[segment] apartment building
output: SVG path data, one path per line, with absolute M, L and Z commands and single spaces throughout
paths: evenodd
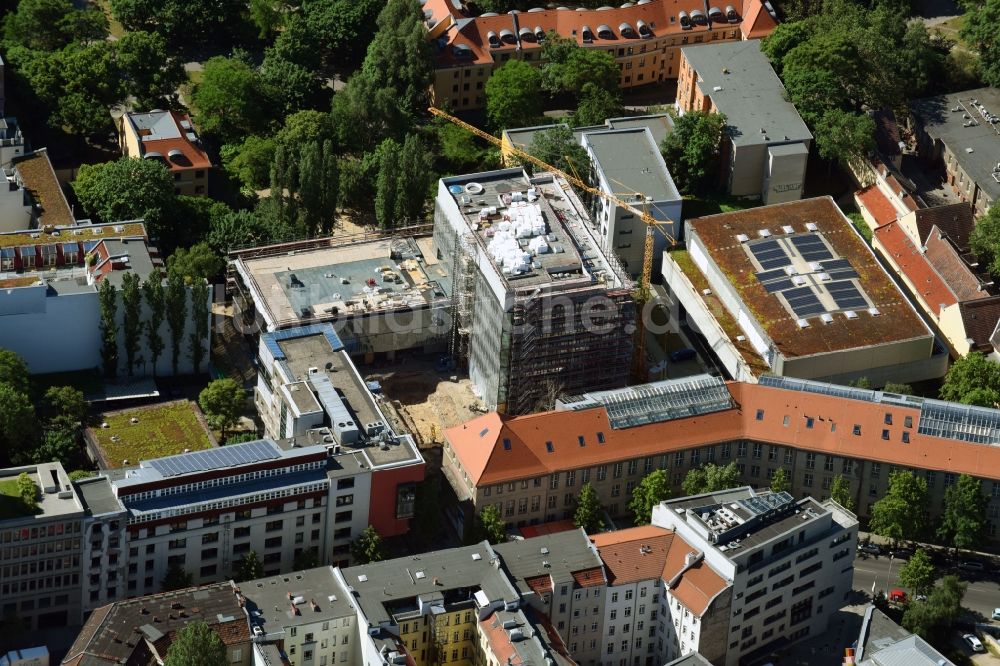
M 21 618 L 28 631 L 78 624 L 82 621 L 81 566 L 85 554 L 86 510 L 61 464 L 55 462 L 0 470 L 0 483 L 13 492 L 0 494 L 1 515 L 0 524 L 0 614 Z M 13 490 L 17 477 L 26 473 L 38 489 L 37 509 L 33 510 L 21 503 L 19 496 Z
M 119 144 L 124 156 L 140 159 L 156 160 L 171 172 L 174 182 L 174 190 L 177 195 L 196 196 L 207 195 L 208 175 L 213 167 L 188 114 L 170 110 L 154 110 L 149 112 L 125 112 L 118 121 Z
M 1000 411 L 805 380 L 767 376 L 757 383 L 727 382 L 715 377 L 701 376 L 582 396 L 562 404 L 554 411 L 518 417 L 487 414 L 445 431 L 443 470 L 460 501 L 460 510 L 449 517 L 460 527 L 485 505 L 496 505 L 511 527 L 543 523 L 572 515 L 579 486 L 590 481 L 611 516 L 625 518 L 632 489 L 653 469 L 665 469 L 676 494 L 687 472 L 708 462 L 737 464 L 743 483 L 765 487 L 779 467 L 787 471 L 794 496 L 811 495 L 825 501 L 834 478 L 842 474 L 849 484 L 860 518 L 870 518 L 873 503 L 885 495 L 891 471 L 910 470 L 927 480 L 933 518 L 943 505 L 944 493 L 962 472 L 981 480 L 988 503 L 988 539 L 996 540 L 1000 514 L 1000 476 L 995 472 L 1000 459 Z
M 122 664 L 149 665 L 163 663 L 179 631 L 192 622 L 205 622 L 219 636 L 225 647 L 227 663 L 242 666 L 254 664 L 250 631 L 239 590 L 234 583 L 228 581 L 197 587 L 117 601 L 96 609 L 89 617 L 61 663 L 65 666 L 93 666 Z
M 787 96 L 784 87 L 760 48 L 760 40 L 687 46 L 681 49 L 676 105 L 681 114 L 691 111 L 717 112 L 726 115 L 726 125 L 721 148 L 722 182 L 731 196 L 760 198 L 765 205 L 798 200 L 802 196 L 809 150 L 813 137 Z
M 657 0 L 591 9 L 562 7 L 553 8 L 536 7 L 526 11 L 500 15 L 490 12 L 476 16 L 462 3 L 445 0 L 430 0 L 424 4 L 428 37 L 435 45 L 435 71 L 431 94 L 434 105 L 447 105 L 456 110 L 476 109 L 484 105 L 484 86 L 492 71 L 513 58 L 541 65 L 541 47 L 551 33 L 573 40 L 579 47 L 605 50 L 615 58 L 620 70 L 619 86 L 624 89 L 659 83 L 677 78 L 680 49 L 682 45 L 763 38 L 776 27 L 776 16 L 769 4 L 760 0 L 745 0 L 734 5 L 712 5 L 703 1 Z
M 715 663 L 733 666 L 765 657 L 778 646 L 825 633 L 830 618 L 846 601 L 851 591 L 858 525 L 857 517 L 830 500 L 821 503 L 809 496 L 796 501 L 789 493 L 756 492 L 749 487 L 727 491 L 666 501 L 654 507 L 652 524 L 672 530 L 694 548 L 686 562 L 703 560 L 731 584 L 732 612 L 718 615 L 714 626 L 696 626 L 679 636 L 681 651 L 668 656 L 672 658 L 696 650 Z M 686 617 L 680 603 L 665 595 L 661 604 L 661 634 L 669 635 L 667 627 L 671 618 L 679 629 Z
M 544 620 L 565 646 L 575 662 L 583 666 L 595 666 L 605 663 L 607 658 L 602 637 L 608 597 L 606 587 L 608 580 L 602 561 L 596 549 L 581 528 L 519 541 L 512 541 L 495 545 L 494 550 L 500 556 L 503 568 L 520 595 L 523 605 Z
M 81 480 L 72 484 L 86 512 L 81 563 L 81 602 L 84 616 L 97 608 L 116 601 L 126 596 L 127 577 L 129 564 L 127 534 L 128 515 L 125 508 L 117 498 L 108 477 L 98 476 Z
M 947 371 L 947 353 L 935 344 L 935 335 L 831 198 L 820 197 L 686 220 L 685 227 L 686 250 L 665 253 L 662 263 L 672 321 L 686 324 L 709 359 L 728 376 L 741 381 L 753 381 L 765 373 L 846 384 L 863 376 L 878 386 L 890 381 L 911 382 L 940 377 Z
M 946 183 L 962 200 L 972 205 L 977 216 L 984 214 L 1000 194 L 1000 115 L 1000 92 L 997 88 L 987 87 L 911 102 L 910 107 L 920 156 L 933 166 L 943 166 L 946 174 Z
M 602 250 L 585 207 L 565 181 L 547 172 L 530 176 L 519 168 L 440 179 L 435 203 L 434 244 L 440 260 L 451 260 L 454 295 L 455 356 L 468 363 L 470 377 L 483 402 L 492 409 L 512 413 L 527 413 L 551 401 L 554 393 L 592 388 L 613 388 L 625 385 L 632 354 L 631 331 L 635 316 L 631 280 L 613 254 Z M 598 303 L 602 313 L 596 325 L 589 315 Z

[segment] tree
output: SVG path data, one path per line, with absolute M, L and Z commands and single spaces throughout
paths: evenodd
M 206 350 L 205 346 L 209 336 L 209 286 L 205 280 L 198 279 L 194 281 L 191 287 L 192 315 L 194 327 L 189 339 L 190 355 L 192 362 L 194 375 L 200 374 L 202 364 Z
M 147 309 L 147 318 L 145 323 L 146 337 L 146 347 L 149 351 L 152 365 L 153 376 L 156 376 L 158 361 L 164 349 L 164 342 L 160 332 L 165 313 L 165 295 L 162 277 L 159 272 L 153 271 L 142 284 L 142 291 Z
M 627 507 L 634 515 L 634 521 L 636 525 L 644 525 L 650 523 L 653 508 L 661 502 L 669 498 L 671 494 L 668 473 L 664 470 L 660 469 L 653 471 L 646 475 L 638 485 L 633 489 L 632 497 Z
M 234 580 L 237 582 L 244 582 L 264 577 L 262 561 L 254 550 L 250 550 L 246 555 L 237 561 L 234 573 Z
M 327 71 L 351 71 L 359 65 L 368 49 L 373 37 L 371 30 L 367 28 L 377 21 L 383 4 L 377 0 L 321 0 L 303 3 L 304 21 L 305 27 L 312 41 L 318 45 L 315 51 L 321 66 Z
M 167 265 L 168 274 L 176 273 L 182 276 L 186 283 L 194 283 L 198 281 L 210 280 L 221 274 L 225 267 L 225 262 L 212 248 L 207 242 L 201 242 L 187 249 L 180 248 L 168 258 Z
M 195 621 L 184 625 L 177 634 L 176 638 L 169 648 L 164 664 L 166 666 L 226 666 L 229 662 L 225 645 L 216 632 L 204 621 Z
M 910 21 L 907 25 L 901 44 L 902 50 L 899 60 L 902 68 L 899 74 L 907 85 L 907 98 L 918 98 L 935 93 L 934 87 L 947 78 L 947 60 L 948 48 L 942 46 L 939 41 L 933 40 L 923 21 Z
M 126 358 L 126 368 L 128 376 L 133 376 L 134 369 L 142 360 L 137 357 L 142 329 L 140 278 L 136 273 L 129 271 L 124 274 L 122 280 L 122 292 L 121 296 L 123 315 L 123 339 Z
M 52 425 L 59 428 L 72 429 L 85 420 L 88 412 L 88 405 L 82 391 L 71 386 L 52 386 L 47 389 L 44 395 L 45 401 L 52 415 L 51 419 Z
M 268 49 L 259 72 L 259 78 L 264 87 L 272 92 L 271 98 L 278 106 L 282 115 L 319 105 L 323 93 L 327 90 L 313 71 L 282 57 L 273 49 Z
M 959 580 L 957 576 L 949 575 L 942 578 L 941 585 L 931 589 L 926 601 L 914 601 L 908 605 L 902 620 L 903 627 L 927 640 L 936 642 L 944 637 L 961 612 L 961 604 L 967 585 Z
M 28 453 L 33 449 L 36 442 L 37 422 L 34 408 L 28 397 L 5 384 L 0 384 L 0 452 L 5 453 L 7 458 L 13 462 L 26 460 Z
M 434 126 L 439 146 L 439 154 L 446 162 L 450 168 L 449 171 L 463 173 L 471 172 L 487 162 L 487 152 L 477 142 L 475 135 L 458 126 L 440 119 Z
M 923 534 L 925 527 L 925 517 L 927 510 L 927 485 L 925 479 L 915 476 L 912 472 L 899 470 L 890 474 L 888 489 L 884 497 L 873 505 L 870 520 L 870 530 L 874 533 L 889 539 L 896 543 L 902 540 L 915 540 Z
M 10 350 L 4 349 L 0 349 L 0 383 L 4 384 L 21 393 L 28 394 L 30 391 L 30 384 L 28 367 L 24 360 L 16 353 Z
M 540 71 L 530 64 L 519 60 L 510 60 L 502 66 L 493 70 L 485 86 L 487 116 L 492 127 L 496 130 L 521 127 L 532 125 L 542 114 L 542 79 Z
M 239 59 L 214 56 L 205 63 L 202 81 L 195 88 L 192 99 L 202 131 L 216 135 L 225 142 L 232 142 L 250 134 L 262 133 L 270 122 L 272 110 L 270 93 L 252 67 Z
M 397 101 L 395 92 L 391 88 L 378 86 L 365 76 L 355 75 L 350 78 L 343 89 L 335 94 L 332 107 L 332 124 L 337 144 L 343 148 L 363 153 L 373 150 L 383 138 L 401 139 L 412 124 L 412 116 L 404 111 Z
M 73 430 L 62 428 L 53 428 L 45 431 L 40 444 L 32 453 L 32 462 L 38 464 L 58 461 L 67 469 L 72 468 L 79 456 L 80 450 L 76 438 L 76 434 Z
M 310 142 L 302 148 L 299 163 L 299 189 L 298 194 L 301 206 L 301 216 L 308 235 L 312 236 L 321 231 L 325 233 L 332 229 L 336 210 L 338 187 L 338 175 L 332 141 L 328 140 L 321 144 L 317 141 Z
M 102 344 L 101 351 L 102 362 L 105 376 L 110 379 L 114 379 L 117 375 L 118 364 L 117 315 L 117 302 L 116 289 L 113 283 L 107 279 L 102 281 L 98 291 L 98 297 L 100 313 L 100 327 Z
M 216 253 L 225 254 L 234 248 L 265 245 L 292 238 L 295 234 L 295 228 L 281 220 L 272 220 L 258 209 L 254 211 L 234 211 L 213 222 L 205 240 Z
M 970 246 L 980 260 L 988 264 L 989 271 L 994 276 L 1000 276 L 1000 210 L 992 206 L 976 223 L 970 236 Z
M 38 486 L 26 472 L 22 472 L 16 478 L 16 486 L 18 494 L 23 504 L 28 510 L 33 512 L 37 509 L 38 497 Z
M 960 474 L 956 482 L 949 486 L 945 491 L 944 508 L 937 531 L 938 538 L 945 543 L 950 543 L 957 550 L 965 549 L 972 550 L 981 545 L 985 536 L 987 524 L 987 498 L 983 493 L 980 481 L 966 474 Z
M 122 35 L 115 44 L 115 59 L 121 78 L 125 94 L 134 98 L 136 107 L 140 109 L 162 108 L 168 105 L 179 85 L 187 79 L 181 59 L 170 53 L 166 40 L 157 33 L 141 31 L 130 31 Z
M 892 393 L 902 395 L 913 395 L 913 389 L 911 385 L 905 383 L 887 382 L 884 386 L 882 390 L 887 393 Z
M 188 573 L 178 564 L 170 564 L 161 583 L 161 592 L 177 590 L 192 586 L 193 582 L 192 576 Z M 184 662 L 176 662 L 179 664 Z
M 237 423 L 244 412 L 246 400 L 246 392 L 235 380 L 228 378 L 213 380 L 199 395 L 199 404 L 206 415 L 206 419 L 212 427 L 221 431 L 221 439 L 225 439 L 226 430 Z
M 840 473 L 834 477 L 831 487 L 831 498 L 836 502 L 849 511 L 854 511 L 855 502 L 851 493 L 849 480 Z
M 276 142 L 274 138 L 270 137 L 248 136 L 240 143 L 225 144 L 220 151 L 224 167 L 227 173 L 241 183 L 243 187 L 252 190 L 259 190 L 268 187 L 271 164 L 274 157 Z
M 914 595 L 925 595 L 933 589 L 937 574 L 936 570 L 930 558 L 924 549 L 917 549 L 907 562 L 900 568 L 899 579 L 901 584 L 912 591 Z
M 212 43 L 217 44 L 243 27 L 242 15 L 247 5 L 241 0 L 214 0 L 210 2 L 186 2 L 182 0 L 110 0 L 112 15 L 129 31 L 150 30 L 163 34 L 174 50 L 184 46 L 197 46 Z
M 816 124 L 814 129 L 817 149 L 821 157 L 849 168 L 867 158 L 868 153 L 875 148 L 874 135 L 875 129 L 874 120 L 868 114 L 858 114 L 837 109 L 832 109 L 826 111 Z
M 476 543 L 486 540 L 491 544 L 504 543 L 507 539 L 507 526 L 501 515 L 500 510 L 494 505 L 487 505 L 475 516 L 473 527 L 470 531 L 470 543 Z
M 174 375 L 178 374 L 181 342 L 186 325 L 187 315 L 187 293 L 183 277 L 179 271 L 168 272 L 167 284 L 164 294 L 164 309 L 171 341 L 171 356 L 172 370 Z
M 979 352 L 972 352 L 954 362 L 945 377 L 939 396 L 944 400 L 988 407 L 994 407 L 1000 400 L 1000 364 L 995 363 Z M 974 229 L 973 239 L 976 233 Z
M 794 21 L 792 22 L 782 22 L 766 37 L 761 41 L 761 50 L 769 59 L 777 74 L 782 75 L 782 65 L 785 55 L 800 44 L 808 40 L 814 32 L 812 23 L 805 21 Z
M 681 485 L 685 495 L 696 495 L 724 490 L 738 486 L 740 482 L 740 474 L 735 462 L 731 462 L 724 466 L 719 466 L 712 463 L 708 463 L 698 468 L 694 468 L 688 471 Z
M 249 7 L 249 14 L 251 22 L 258 28 L 258 36 L 261 40 L 269 41 L 282 25 L 282 3 L 277 0 L 250 0 Z
M 573 520 L 575 526 L 583 528 L 586 533 L 591 534 L 600 532 L 604 529 L 603 510 L 599 496 L 591 484 L 588 482 L 583 485 L 577 498 L 577 505 Z
M 535 157 L 568 173 L 579 173 L 584 179 L 588 176 L 590 169 L 590 160 L 587 152 L 577 141 L 571 130 L 566 125 L 554 125 L 553 127 L 536 133 L 533 137 L 527 152 Z M 529 163 L 525 167 L 532 169 L 533 165 Z
M 553 94 L 566 93 L 579 97 L 589 85 L 608 92 L 617 92 L 620 75 L 619 67 L 613 55 L 602 49 L 581 48 L 574 39 L 562 38 L 550 32 L 543 44 L 541 57 L 544 62 L 541 68 L 542 88 Z
M 594 83 L 588 82 L 583 86 L 577 106 L 572 117 L 572 125 L 577 126 L 586 126 L 602 124 L 607 119 L 619 116 L 625 111 L 620 93 L 616 90 L 610 90 L 600 87 Z
M 76 179 L 72 184 L 75 193 L 88 214 L 104 222 L 143 219 L 150 227 L 150 231 L 155 234 L 171 209 L 174 201 L 174 181 L 168 169 L 158 160 L 124 157 L 115 161 L 91 165 L 85 164 L 81 166 Z
M 979 53 L 979 70 L 984 84 L 995 87 L 1000 86 L 1000 37 L 997 33 L 996 27 L 1000 18 L 1000 0 L 984 0 L 983 2 L 969 3 L 961 30 L 961 37 Z
M 321 145 L 326 141 L 335 138 L 330 114 L 314 110 L 303 110 L 291 114 L 286 117 L 282 127 L 274 137 L 275 142 L 283 146 L 290 155 L 295 155 L 298 159 L 300 147 L 313 143 Z
M 376 183 L 375 206 L 375 215 L 379 226 L 383 229 L 391 229 L 396 226 L 398 221 L 396 217 L 397 203 L 400 188 L 398 181 L 401 176 L 399 158 L 401 148 L 397 142 L 390 138 L 384 140 L 379 146 L 377 153 L 379 160 L 378 175 Z
M 362 532 L 351 544 L 351 554 L 356 564 L 366 564 L 383 560 L 382 543 L 381 537 L 377 531 L 373 526 L 369 525 Z
M 726 118 L 723 114 L 692 111 L 674 119 L 674 130 L 666 136 L 661 145 L 661 151 L 666 165 L 679 189 L 685 193 L 697 192 L 711 184 L 712 176 L 718 172 L 717 164 Z
M 778 468 L 772 476 L 770 487 L 773 493 L 788 492 L 791 488 L 791 484 L 786 471 L 784 468 Z
M 38 51 L 55 51 L 64 47 L 75 41 L 86 43 L 106 39 L 108 32 L 108 22 L 102 11 L 97 8 L 77 9 L 70 0 L 20 0 L 17 4 L 16 10 L 7 14 L 3 22 L 3 32 L 5 45 L 9 48 L 15 45 Z
M 433 46 L 427 35 L 423 10 L 418 0 L 387 0 L 376 20 L 378 29 L 369 45 L 360 73 L 376 87 L 395 91 L 397 103 L 404 112 L 412 113 L 423 109 L 428 89 L 433 79 Z

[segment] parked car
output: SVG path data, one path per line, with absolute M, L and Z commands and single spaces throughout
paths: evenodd
M 670 353 L 669 357 L 672 362 L 680 362 L 690 360 L 696 358 L 697 354 L 694 349 L 684 348 Z
M 959 563 L 958 568 L 963 571 L 979 573 L 984 571 L 984 565 L 982 562 L 975 560 L 967 560 Z
M 907 596 L 905 591 L 901 589 L 895 588 L 890 591 L 889 594 L 888 599 L 890 603 L 905 604 L 907 601 Z
M 995 608 L 993 611 L 992 615 L 992 619 L 996 620 L 1000 620 L 1000 608 Z
M 878 545 L 870 543 L 862 543 L 858 545 L 858 550 L 867 554 L 876 555 L 881 554 L 881 549 Z
M 914 552 L 912 548 L 906 547 L 899 547 L 890 551 L 890 555 L 894 558 L 901 559 L 908 559 L 912 556 Z
M 985 648 L 981 641 L 975 635 L 970 633 L 971 634 L 966 634 L 962 637 L 965 643 L 975 652 L 985 652 Z

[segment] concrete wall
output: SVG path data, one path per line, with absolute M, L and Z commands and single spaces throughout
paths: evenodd
M 866 347 L 793 358 L 784 358 L 783 375 L 830 382 L 832 377 L 855 379 L 865 375 L 874 382 L 874 376 L 887 368 L 894 367 L 900 378 L 890 376 L 889 380 L 910 382 L 938 378 L 947 370 L 945 366 L 939 375 L 937 365 L 933 364 L 925 368 L 920 368 L 921 363 L 933 357 L 934 337 L 928 332 L 914 331 L 915 334 L 924 333 L 923 337 Z M 904 380 L 903 376 L 910 377 Z
M 12 189 L 0 180 L 0 232 L 13 232 L 31 228 L 33 216 L 31 206 L 25 201 L 26 193 L 23 188 Z M 8 148 L 0 146 L 0 164 L 3 163 L 4 152 Z
M 767 160 L 764 170 L 764 179 L 761 192 L 764 205 L 787 202 L 801 199 L 805 180 L 809 149 L 809 142 L 783 145 L 781 151 L 775 151 L 776 146 L 772 145 L 767 152 Z
M 100 349 L 99 310 L 96 292 L 88 292 L 62 296 L 50 295 L 46 297 L 46 288 L 41 286 L 0 290 L 0 347 L 11 350 L 22 356 L 33 374 L 92 369 L 101 365 Z

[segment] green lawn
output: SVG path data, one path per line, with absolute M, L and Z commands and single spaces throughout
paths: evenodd
M 761 201 L 730 197 L 723 195 L 714 195 L 716 196 L 687 197 L 683 200 L 682 213 L 685 220 L 710 215 L 747 209 L 760 206 Z
M 98 423 L 107 421 L 109 428 L 102 428 L 98 425 L 91 429 L 99 443 L 109 467 L 114 468 L 121 467 L 123 460 L 128 459 L 131 466 L 140 461 L 182 453 L 188 448 L 192 451 L 210 448 L 211 444 L 207 431 L 196 416 L 193 405 L 185 400 L 151 407 L 139 408 L 105 415 L 94 420 Z M 133 417 L 138 419 L 138 423 L 130 423 Z M 117 442 L 111 439 L 117 436 Z
M 16 477 L 0 482 L 0 520 L 15 518 L 33 515 L 35 512 L 28 509 L 23 502 L 18 491 Z
M 94 4 L 104 12 L 107 17 L 109 24 L 109 30 L 112 37 L 119 39 L 125 32 L 123 27 L 113 16 L 110 5 L 110 0 L 94 0 Z

